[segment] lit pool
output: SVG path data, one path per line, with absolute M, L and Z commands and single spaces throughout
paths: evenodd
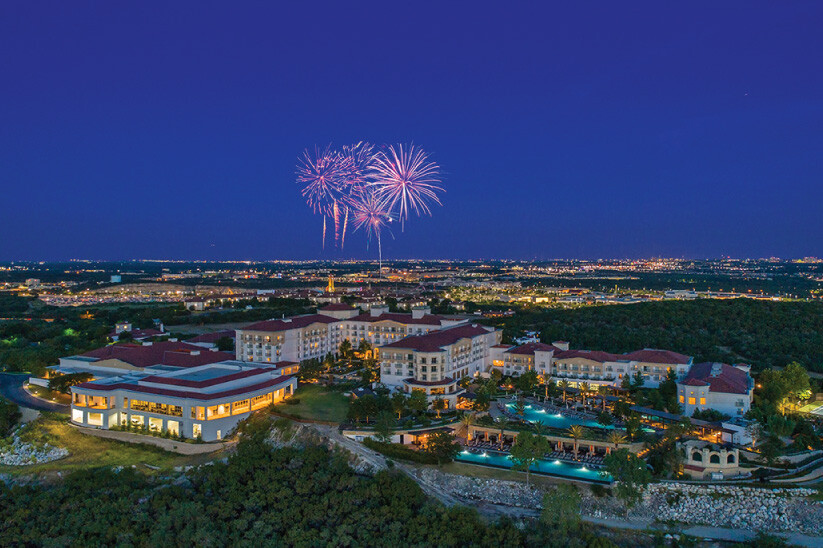
M 609 484 L 613 481 L 611 476 L 604 472 L 587 468 L 585 465 L 579 465 L 556 461 L 540 460 L 530 467 L 531 472 L 535 473 L 596 483 Z M 456 461 L 478 465 L 509 469 L 513 467 L 511 456 L 490 452 L 478 454 L 465 450 L 457 455 Z
M 538 406 L 526 404 L 525 407 L 524 419 L 530 422 L 535 422 L 539 421 L 550 427 L 563 428 L 568 428 L 573 425 L 578 424 L 588 427 L 610 429 L 614 426 L 603 427 L 596 420 L 576 419 L 560 414 L 553 414 Z M 507 403 L 506 407 L 509 412 L 516 415 L 515 403 Z

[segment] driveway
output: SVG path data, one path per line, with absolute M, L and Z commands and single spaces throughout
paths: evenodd
M 69 406 L 50 402 L 34 397 L 24 390 L 23 386 L 29 378 L 29 374 L 0 373 L 0 395 L 14 402 L 20 406 L 42 411 L 49 411 L 69 414 L 70 410 Z

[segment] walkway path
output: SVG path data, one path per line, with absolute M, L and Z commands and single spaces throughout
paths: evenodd
M 191 455 L 211 453 L 231 446 L 235 442 L 226 442 L 194 444 L 142 434 L 83 427 L 72 425 L 81 433 L 97 437 L 116 440 L 128 443 L 143 443 L 156 446 L 168 451 L 186 455 Z
M 69 414 L 70 410 L 70 406 L 50 402 L 33 396 L 26 391 L 22 386 L 28 381 L 29 375 L 27 374 L 0 373 L 0 395 L 12 401 L 20 406 L 42 411 L 49 411 Z

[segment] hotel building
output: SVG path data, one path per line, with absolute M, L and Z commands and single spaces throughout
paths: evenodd
M 669 370 L 673 369 L 679 378 L 685 376 L 693 362 L 693 358 L 667 350 L 646 349 L 624 354 L 614 354 L 600 351 L 582 350 L 570 350 L 567 342 L 558 341 L 550 345 L 543 343 L 529 343 L 518 346 L 498 345 L 492 348 L 492 364 L 505 375 L 516 376 L 533 369 L 538 375 L 547 374 L 557 380 L 567 380 L 573 387 L 584 381 L 593 386 L 599 385 L 620 386 L 624 377 L 632 377 L 638 372 L 644 377 L 644 386 L 657 387 L 666 377 Z
M 447 408 L 455 408 L 458 396 L 464 392 L 458 385 L 460 379 L 467 376 L 474 376 L 487 370 L 491 365 L 490 348 L 500 343 L 502 332 L 489 327 L 472 324 L 467 324 L 418 335 L 414 335 L 380 346 L 375 353 L 380 364 L 380 381 L 388 387 L 408 393 L 414 390 L 423 390 L 431 402 L 438 398 L 445 401 Z
M 315 314 L 259 322 L 237 330 L 236 345 L 236 359 L 243 361 L 252 361 L 268 363 L 286 360 L 299 362 L 308 359 L 321 359 L 329 353 L 336 353 L 342 341 L 348 339 L 355 349 L 363 340 L 375 347 L 395 341 L 411 335 L 418 335 L 453 326 L 468 323 L 466 318 L 432 315 L 428 307 L 417 307 L 410 313 L 390 313 L 387 306 L 375 306 L 365 313 L 359 313 L 358 309 L 345 304 L 335 303 L 322 308 Z
M 267 364 L 247 363 L 231 360 L 201 366 L 158 372 L 133 372 L 118 376 L 103 378 L 72 387 L 71 421 L 77 425 L 107 429 L 112 427 L 129 425 L 159 432 L 166 431 L 173 435 L 210 441 L 220 440 L 235 428 L 238 422 L 248 417 L 254 411 L 281 400 L 294 393 L 296 381 L 292 374 L 298 367 L 293 363 Z
M 731 365 L 720 363 L 700 363 L 694 365 L 685 377 L 677 383 L 678 398 L 684 415 L 691 417 L 695 410 L 713 409 L 733 417 L 743 415 L 750 409 L 753 398 L 754 382 L 749 373 L 751 366 L 744 364 Z

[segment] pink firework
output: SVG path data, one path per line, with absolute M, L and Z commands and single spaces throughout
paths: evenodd
M 397 212 L 397 217 L 403 226 L 410 213 L 431 215 L 430 201 L 442 206 L 437 193 L 444 190 L 440 185 L 439 166 L 433 162 L 428 161 L 428 156 L 423 150 L 413 144 L 406 147 L 402 145 L 390 146 L 376 155 L 373 162 L 374 180 L 371 184 L 375 190 L 378 199 L 383 202 L 392 210 Z
M 373 171 L 372 166 L 375 156 L 374 145 L 366 142 L 359 142 L 353 145 L 344 146 L 341 155 L 344 162 L 344 167 L 347 172 L 344 188 L 345 197 L 341 199 L 343 215 L 343 226 L 340 235 L 341 250 L 344 246 L 350 210 L 354 209 L 355 205 L 363 199 L 363 195 L 367 185 L 373 179 Z
M 348 177 L 347 158 L 327 147 L 321 151 L 316 146 L 313 157 L 307 149 L 300 159 L 297 168 L 297 183 L 303 185 L 301 193 L 314 212 L 323 214 L 323 244 L 325 244 L 326 226 L 326 217 L 332 217 L 335 222 L 336 240 L 339 234 L 340 207 L 338 202 L 345 197 L 345 189 Z

